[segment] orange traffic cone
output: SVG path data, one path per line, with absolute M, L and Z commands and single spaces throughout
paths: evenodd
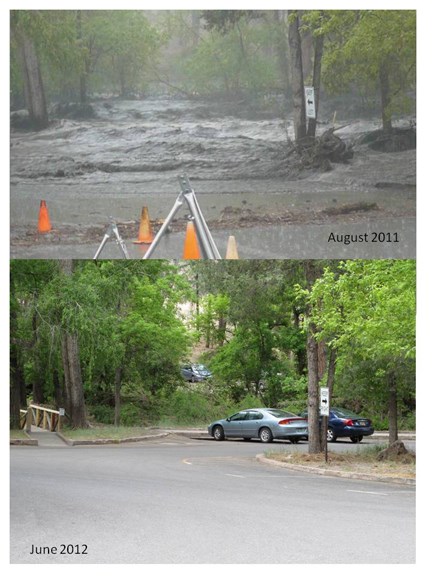
M 154 237 L 149 216 L 148 209 L 145 205 L 142 209 L 141 220 L 139 229 L 138 238 L 133 244 L 152 244 Z
M 50 232 L 52 228 L 48 211 L 45 200 L 41 200 L 40 205 L 38 224 L 38 233 L 45 233 Z
M 236 241 L 234 236 L 229 236 L 227 247 L 226 255 L 226 259 L 239 259 L 239 258 Z
M 187 224 L 186 235 L 184 244 L 183 259 L 199 259 L 201 258 L 199 246 L 194 224 L 191 220 Z

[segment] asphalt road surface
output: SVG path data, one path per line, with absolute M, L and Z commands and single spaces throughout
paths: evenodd
M 295 450 L 300 448 L 280 442 L 268 447 L 256 442 L 199 440 L 170 436 L 163 439 L 119 446 L 53 447 L 11 447 L 11 563 L 22 563 L 199 564 L 274 564 L 413 564 L 415 560 L 415 489 L 411 486 L 326 477 L 259 464 L 254 457 L 265 450 Z M 338 443 L 338 449 L 358 450 L 352 443 Z

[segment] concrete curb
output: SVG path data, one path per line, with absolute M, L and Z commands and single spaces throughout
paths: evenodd
M 24 434 L 25 434 L 27 438 L 23 439 L 10 439 L 10 445 L 21 446 L 19 445 L 30 446 L 38 446 L 38 440 L 30 437 L 24 429 Z
M 120 444 L 132 442 L 137 442 L 156 439 L 165 437 L 169 435 L 169 433 L 163 433 L 138 437 L 134 437 L 118 439 L 105 439 L 83 440 L 70 440 L 68 439 L 58 432 L 57 431 L 57 436 L 63 440 L 68 446 L 89 445 L 97 445 Z
M 211 438 L 207 431 L 204 432 L 200 430 L 168 430 L 166 431 L 168 435 L 173 435 L 184 436 L 190 438 Z
M 333 470 L 324 469 L 316 467 L 293 464 L 282 462 L 268 458 L 263 454 L 257 454 L 256 459 L 261 463 L 298 471 L 311 473 L 325 476 L 329 476 L 364 480 L 388 483 L 391 483 L 416 486 L 416 480 L 414 479 L 393 477 L 389 476 L 380 476 L 372 474 L 362 473 L 355 473 Z
M 10 445 L 17 446 L 38 446 L 38 441 L 34 439 L 11 439 L 10 441 Z
M 399 433 L 398 434 L 398 439 L 401 440 L 416 440 L 416 433 L 414 432 L 401 432 Z M 386 432 L 375 432 L 372 436 L 367 437 L 369 438 L 379 438 L 388 439 L 390 433 Z

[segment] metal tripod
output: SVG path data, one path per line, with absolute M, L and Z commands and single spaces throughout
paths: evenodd
M 183 175 L 178 177 L 181 188 L 181 191 L 176 200 L 174 205 L 154 239 L 143 259 L 148 259 L 152 255 L 160 241 L 170 225 L 175 215 L 183 204 L 185 199 L 190 211 L 191 218 L 195 224 L 199 245 L 204 259 L 221 259 L 220 254 L 212 237 L 199 205 L 194 191 L 190 184 L 188 177 Z
M 124 259 L 129 259 L 129 255 L 125 244 L 119 233 L 116 222 L 114 221 L 113 217 L 110 217 L 110 224 L 106 231 L 101 243 L 93 259 L 97 260 L 105 245 L 111 236 L 114 235 L 116 240 L 116 242 L 122 252 Z

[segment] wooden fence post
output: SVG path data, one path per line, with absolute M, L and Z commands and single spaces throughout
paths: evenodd
M 25 430 L 28 433 L 32 432 L 31 431 L 32 416 L 32 412 L 30 406 L 28 406 L 26 415 Z

